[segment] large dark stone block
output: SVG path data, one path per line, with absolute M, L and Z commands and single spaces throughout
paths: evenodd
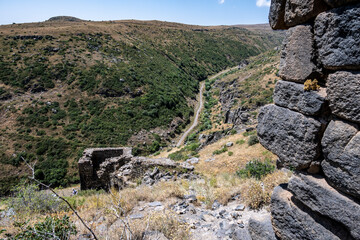
M 329 103 L 332 113 L 342 118 L 355 122 L 360 123 L 360 72 L 350 72 L 342 71 L 329 75 L 327 82 L 327 91 Z
M 356 5 L 339 8 L 319 14 L 316 19 L 314 28 L 316 45 L 318 49 L 319 58 L 324 67 L 332 70 L 347 69 L 353 70 L 360 69 L 360 4 Z
M 305 23 L 311 19 L 315 18 L 318 14 L 322 12 L 327 10 L 328 8 L 327 4 L 325 4 L 325 2 L 321 0 L 287 0 L 286 2 L 285 13 L 285 22 L 286 26 L 290 27 L 301 24 Z
M 285 186 L 282 185 L 275 188 L 271 197 L 271 210 L 273 227 L 276 234 L 281 240 L 316 240 L 353 239 L 347 231 L 340 225 L 318 214 L 313 212 L 308 208 L 295 199 L 291 192 L 287 191 Z
M 324 0 L 328 5 L 335 8 L 335 7 L 339 7 L 345 5 L 354 4 L 359 2 L 359 0 Z
M 274 30 L 283 29 L 287 29 L 288 27 L 286 26 L 284 21 L 285 11 L 286 0 L 272 0 L 271 3 L 269 15 L 269 21 L 270 25 Z
M 266 148 L 278 156 L 282 165 L 298 169 L 303 169 L 308 167 L 310 163 L 318 158 L 320 154 L 320 137 L 322 128 L 322 124 L 314 118 L 305 116 L 300 113 L 274 105 L 267 105 L 261 109 L 258 118 L 258 123 L 257 130 L 260 143 Z
M 248 229 L 252 239 L 255 240 L 276 240 L 276 238 L 271 222 L 271 218 L 270 214 L 268 215 L 258 216 L 249 218 L 249 222 Z
M 322 163 L 322 167 L 326 177 L 331 185 L 337 189 L 354 196 L 360 199 L 360 133 L 356 125 L 339 120 L 331 121 L 324 134 L 322 141 L 322 145 L 325 159 Z
M 293 176 L 289 183 L 288 188 L 295 196 L 299 200 L 313 211 L 317 212 L 324 216 L 326 216 L 344 225 L 355 239 L 360 239 L 360 205 L 337 191 L 329 185 L 323 177 L 319 176 L 312 176 L 301 173 Z
M 279 68 L 279 76 L 285 80 L 303 83 L 309 78 L 313 78 L 316 74 L 317 76 L 319 70 L 314 62 L 315 55 L 314 44 L 314 40 L 312 31 L 312 27 L 309 25 L 301 25 L 291 28 L 286 32 L 286 36 L 283 43 Z
M 325 100 L 326 96 L 326 92 L 324 88 L 321 88 L 320 91 L 304 91 L 304 85 L 291 82 L 283 81 L 278 81 L 275 87 L 273 98 L 276 105 L 288 108 L 292 110 L 300 112 L 307 115 L 319 115 L 324 108 L 326 102 Z

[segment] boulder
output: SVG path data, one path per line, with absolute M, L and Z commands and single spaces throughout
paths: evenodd
M 261 240 L 276 240 L 276 237 L 274 231 L 272 227 L 270 214 L 267 215 L 266 215 L 255 217 L 251 217 L 249 220 L 249 224 L 248 229 L 252 239 Z
M 355 239 L 360 239 L 360 205 L 354 202 L 354 201 L 340 193 L 330 186 L 322 176 L 313 176 L 300 173 L 292 177 L 288 185 L 288 188 L 295 196 L 299 200 L 313 211 L 317 212 L 324 216 L 326 216 L 344 225 L 350 233 Z
M 360 155 L 360 133 L 356 125 L 339 120 L 335 120 L 330 123 L 325 132 L 322 141 L 322 145 L 325 159 L 322 163 L 322 168 L 325 175 L 330 184 L 335 188 L 359 198 L 360 198 Z
M 359 1 L 357 0 L 324 0 L 329 6 L 334 7 L 332 8 L 339 7 L 344 5 L 353 4 L 351 3 L 356 3 Z
M 315 21 L 314 29 L 316 46 L 318 47 L 318 52 L 320 61 L 325 68 L 333 70 L 344 69 L 360 69 L 360 4 L 353 6 L 348 6 L 335 9 L 319 14 Z
M 312 31 L 312 27 L 309 25 L 300 25 L 289 29 L 286 33 L 282 48 L 279 69 L 279 76 L 285 80 L 303 83 L 309 78 L 315 76 L 318 71 L 317 67 L 313 60 L 315 55 L 313 34 Z
M 281 240 L 307 240 L 352 239 L 348 232 L 339 224 L 312 211 L 295 199 L 292 193 L 288 191 L 284 185 L 280 185 L 274 189 L 271 198 L 271 210 L 273 227 L 276 234 Z
M 320 89 L 320 91 L 304 91 L 304 85 L 291 82 L 283 81 L 278 81 L 275 87 L 273 98 L 276 105 L 290 109 L 308 115 L 319 115 L 325 107 L 326 90 L 323 88 Z
M 285 11 L 286 0 L 272 0 L 271 3 L 269 15 L 269 22 L 271 27 L 275 30 L 283 29 L 287 29 L 288 27 L 286 26 L 284 21 Z
M 314 18 L 320 13 L 327 10 L 328 6 L 321 0 L 288 0 L 286 1 L 285 12 L 285 25 L 289 27 L 291 27 L 297 25 L 302 24 Z
M 294 111 L 274 105 L 268 105 L 260 109 L 259 113 L 257 131 L 260 143 L 266 148 L 278 156 L 280 160 L 280 165 L 291 167 L 298 169 L 303 169 L 308 167 L 312 161 L 316 160 L 320 155 L 320 144 L 319 144 L 322 127 L 322 125 L 319 121 L 312 117 L 308 117 Z
M 342 118 L 355 122 L 360 123 L 360 72 L 351 72 L 341 71 L 329 75 L 327 82 L 327 91 L 329 103 L 332 113 Z

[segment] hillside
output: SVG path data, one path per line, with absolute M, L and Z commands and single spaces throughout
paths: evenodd
M 160 147 L 168 144 L 189 123 L 200 81 L 205 79 L 209 75 L 238 64 L 250 56 L 256 55 L 280 45 L 282 34 L 268 29 L 237 26 L 204 27 L 154 21 L 112 21 L 108 22 L 70 21 L 45 21 L 47 22 L 0 26 L 0 118 L 2 122 L 0 133 L 1 138 L 0 145 L 0 194 L 4 194 L 27 173 L 20 157 L 33 161 L 37 161 L 36 174 L 38 178 L 54 186 L 63 185 L 78 181 L 77 160 L 84 148 L 96 146 L 135 146 L 134 154 L 145 154 L 157 151 Z

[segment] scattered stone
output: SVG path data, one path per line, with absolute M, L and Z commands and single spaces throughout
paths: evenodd
M 315 55 L 315 51 L 313 47 L 314 43 L 312 29 L 311 25 L 301 25 L 291 28 L 286 32 L 286 36 L 283 43 L 283 47 L 281 52 L 281 56 L 279 68 L 279 76 L 285 80 L 295 82 L 304 83 L 308 79 L 318 74 L 319 70 L 316 65 L 313 61 Z
M 185 194 L 184 199 L 186 199 L 191 203 L 198 201 L 197 200 L 197 199 L 196 195 L 192 194 L 190 195 L 186 195 Z
M 199 158 L 193 157 L 194 158 L 187 159 L 186 162 L 190 164 L 197 164 L 199 162 Z
M 221 207 L 221 205 L 216 199 L 212 205 L 212 210 L 216 210 Z
M 360 239 L 360 205 L 338 192 L 330 186 L 329 186 L 324 178 L 320 176 L 312 176 L 299 173 L 298 175 L 293 175 L 288 185 L 288 188 L 296 197 L 299 200 L 313 211 L 317 212 L 324 216 L 326 216 L 344 225 L 350 232 L 354 239 Z
M 299 113 L 280 107 L 273 105 L 267 105 L 261 109 L 258 118 L 258 122 L 257 131 L 260 143 L 266 148 L 278 156 L 280 160 L 280 164 L 284 166 L 291 166 L 297 169 L 303 169 L 308 167 L 312 161 L 317 159 L 320 155 L 320 146 L 319 142 L 322 128 L 322 124 L 314 118 L 305 116 Z
M 360 4 L 353 6 L 349 6 L 338 8 L 319 14 L 316 19 L 314 27 L 315 39 L 318 50 L 320 62 L 322 63 L 325 68 L 333 70 L 344 69 L 349 69 L 351 70 L 360 69 L 360 53 L 359 55 L 360 43 L 359 33 L 360 31 L 360 18 L 358 17 L 360 14 Z
M 241 216 L 239 213 L 235 212 L 231 212 L 230 214 L 233 219 L 238 219 L 239 216 Z
M 235 144 L 232 142 L 227 142 L 226 145 L 226 147 L 231 147 Z
M 245 206 L 242 204 L 238 205 L 235 209 L 235 211 L 244 211 L 245 210 Z
M 133 214 L 128 217 L 131 219 L 140 219 L 144 218 L 144 215 L 142 214 Z
M 202 220 L 206 222 L 214 222 L 215 221 L 215 217 L 214 217 L 211 215 L 207 214 L 203 214 L 202 216 L 201 214 L 201 220 Z
M 286 81 L 279 80 L 276 84 L 273 97 L 276 105 L 290 109 L 307 115 L 319 115 L 323 111 L 325 107 L 326 91 L 324 88 L 321 88 L 320 91 L 304 91 L 304 85 Z
M 357 125 L 347 122 L 339 120 L 335 120 L 330 122 L 330 123 L 325 131 L 322 141 L 322 145 L 325 159 L 321 164 L 326 177 L 330 184 L 335 188 L 339 190 L 352 195 L 360 199 L 360 156 L 360 133 Z
M 270 214 L 267 214 L 260 217 L 255 217 L 257 218 L 251 217 L 249 220 L 249 224 L 248 229 L 252 239 L 261 240 L 275 240 L 277 239 L 272 226 Z
M 148 206 L 151 207 L 157 207 L 162 206 L 162 203 L 157 201 L 153 202 L 148 203 Z
M 327 90 L 329 105 L 332 111 L 332 113 L 342 118 L 359 123 L 360 123 L 360 72 L 348 72 L 342 71 L 329 75 L 327 82 L 328 87 Z M 359 58 L 359 65 L 360 63 L 360 56 Z
M 285 22 L 286 26 L 291 27 L 300 24 L 302 24 L 315 17 L 320 13 L 328 9 L 328 6 L 321 0 L 288 0 L 286 1 L 285 12 Z

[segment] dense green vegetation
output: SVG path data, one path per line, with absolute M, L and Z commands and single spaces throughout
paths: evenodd
M 146 154 L 155 152 L 168 143 L 188 122 L 193 111 L 187 100 L 194 99 L 198 91 L 199 81 L 204 80 L 209 75 L 235 65 L 248 57 L 261 53 L 279 44 L 281 40 L 281 35 L 265 31 L 262 35 L 240 27 L 212 28 L 198 31 L 189 26 L 177 24 L 153 23 L 133 22 L 97 25 L 93 23 L 79 31 L 63 30 L 53 33 L 43 32 L 40 38 L 27 37 L 25 30 L 18 29 L 0 35 L 0 97 L 11 95 L 20 99 L 15 103 L 0 105 L 1 114 L 8 114 L 9 127 L 1 127 L 0 137 L 9 140 L 0 144 L 0 163 L 23 168 L 22 157 L 28 161 L 36 161 L 36 176 L 44 182 L 53 186 L 62 186 L 78 181 L 76 161 L 85 147 L 120 146 L 127 145 L 131 137 L 142 130 L 147 130 L 146 143 L 139 142 L 134 149 L 134 154 Z M 148 131 L 158 127 L 167 129 L 175 117 L 182 120 L 166 139 Z M 2 184 L 7 181 L 17 182 L 23 175 L 13 176 L 6 172 L 0 172 L 3 177 L 0 180 L 0 195 L 8 192 L 12 184 Z M 212 126 L 207 115 L 215 100 L 208 93 L 205 117 L 202 123 L 203 130 Z M 39 92 L 54 93 L 39 97 Z M 111 34 L 106 30 L 113 26 Z M 35 27 L 35 32 L 44 30 Z M 22 96 L 31 95 L 31 99 Z
M 237 171 L 237 175 L 244 178 L 253 177 L 259 180 L 264 176 L 271 173 L 275 171 L 275 165 L 268 159 L 267 158 L 264 162 L 258 159 L 253 159 L 252 161 L 248 162 L 244 168 L 240 169 Z

